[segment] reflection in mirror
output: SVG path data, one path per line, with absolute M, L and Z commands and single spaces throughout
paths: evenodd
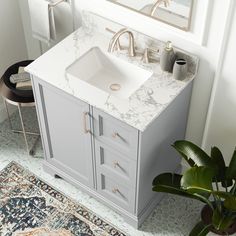
M 193 0 L 107 0 L 109 1 L 116 4 L 120 5 L 140 13 L 156 19 L 163 22 L 168 24 L 186 31 L 188 31 L 190 27 L 192 11 L 193 4 Z

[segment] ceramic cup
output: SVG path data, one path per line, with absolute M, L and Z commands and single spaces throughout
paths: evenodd
M 177 80 L 184 80 L 186 78 L 187 74 L 187 72 L 188 68 L 187 63 L 185 59 L 177 59 L 174 64 L 173 73 L 173 77 Z

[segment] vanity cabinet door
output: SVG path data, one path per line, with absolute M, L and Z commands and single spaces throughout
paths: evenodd
M 94 187 L 92 157 L 92 152 L 91 135 L 89 131 L 90 127 L 89 108 L 88 104 L 72 97 L 53 87 L 33 81 L 35 89 L 37 106 L 39 115 L 46 159 L 48 163 L 61 170 L 80 183 L 90 187 Z

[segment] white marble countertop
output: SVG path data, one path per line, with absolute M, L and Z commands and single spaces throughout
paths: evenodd
M 93 24 L 93 27 L 83 26 L 36 60 L 27 67 L 26 71 L 46 82 L 71 95 L 82 100 L 99 109 L 135 128 L 141 131 L 144 131 L 152 121 L 158 117 L 161 113 L 190 82 L 195 76 L 195 72 L 190 70 L 187 77 L 184 81 L 178 81 L 174 79 L 171 73 L 163 72 L 160 68 L 159 63 L 143 64 L 139 57 L 130 58 L 124 53 L 114 53 L 115 55 L 120 57 L 146 69 L 154 71 L 154 75 L 150 78 L 137 90 L 127 99 L 121 99 L 109 94 L 105 96 L 95 97 L 89 91 L 85 91 L 79 88 L 77 79 L 69 78 L 66 74 L 66 68 L 68 67 L 83 54 L 93 47 L 98 47 L 103 50 L 107 51 L 108 46 L 111 36 L 110 37 L 100 32 Z M 197 58 L 193 57 L 191 63 L 197 63 Z M 194 68 L 197 68 L 196 64 Z

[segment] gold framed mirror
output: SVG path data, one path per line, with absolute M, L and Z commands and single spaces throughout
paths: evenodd
M 180 29 L 185 31 L 189 31 L 190 29 L 192 14 L 193 4 L 194 0 L 106 0 L 118 5 L 139 13 L 145 15 L 162 22 Z

